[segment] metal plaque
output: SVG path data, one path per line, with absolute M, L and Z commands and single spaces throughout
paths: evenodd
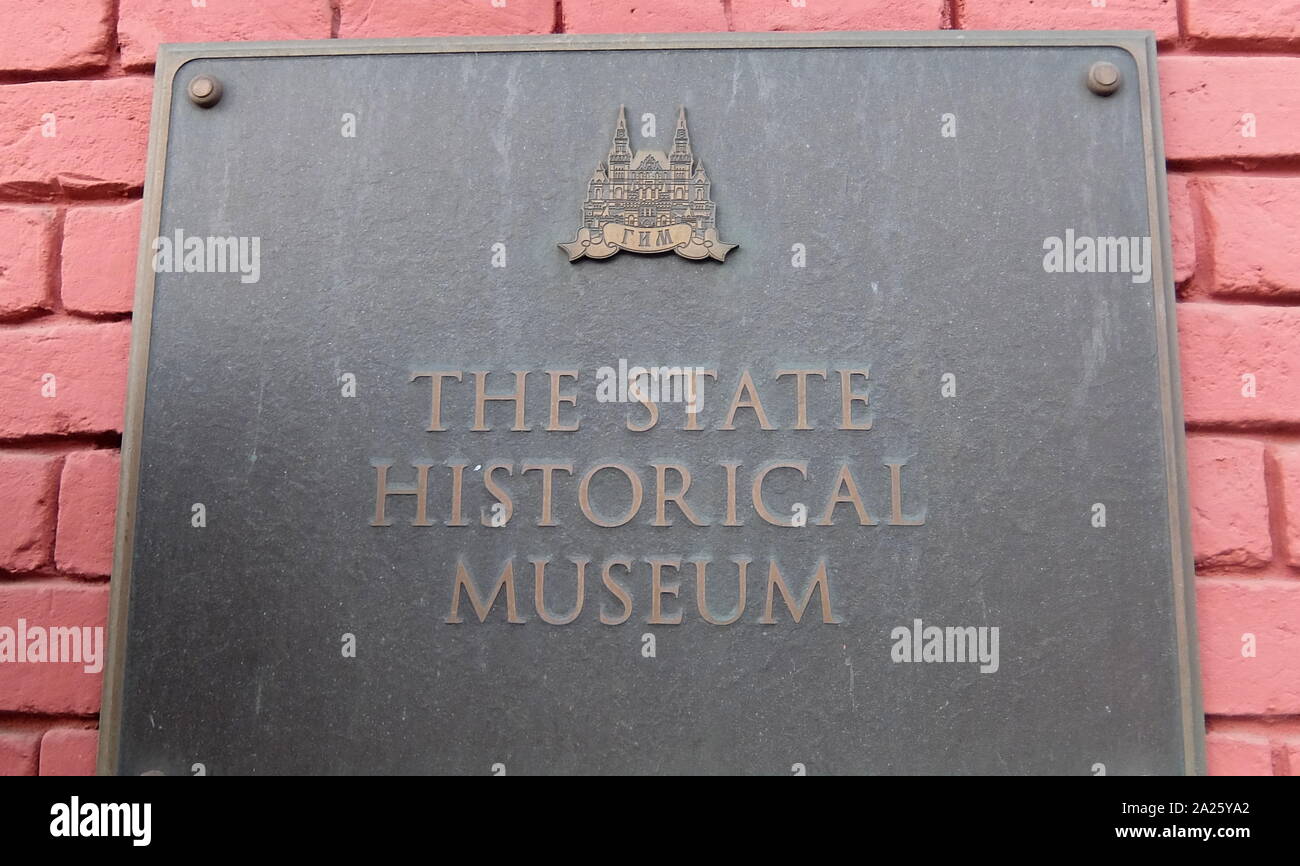
M 169 46 L 159 56 L 141 251 L 100 760 L 100 772 L 128 774 L 419 773 L 493 774 L 722 773 L 1176 774 L 1203 770 L 1162 145 L 1148 33 L 948 33 L 450 39 Z

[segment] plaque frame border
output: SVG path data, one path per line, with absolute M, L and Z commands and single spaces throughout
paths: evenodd
M 1153 239 L 1153 291 L 1170 538 L 1173 610 L 1178 660 L 1179 706 L 1184 775 L 1205 775 L 1204 719 L 1196 635 L 1195 580 L 1187 491 L 1186 456 L 1180 383 L 1166 172 L 1154 32 L 1133 30 L 989 31 L 949 31 L 638 34 L 552 34 L 517 36 L 187 43 L 160 45 L 156 59 L 137 267 L 111 583 L 106 660 L 104 665 L 97 766 L 97 775 L 115 775 L 118 769 L 134 532 L 138 503 L 140 451 L 154 291 L 151 243 L 159 229 L 174 81 L 184 65 L 197 60 L 369 55 L 554 51 L 828 48 L 1087 47 L 1124 49 L 1132 56 L 1137 67 L 1150 234 Z

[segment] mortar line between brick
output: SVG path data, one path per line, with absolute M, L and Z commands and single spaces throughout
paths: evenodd
M 1285 568 L 1292 561 L 1287 529 L 1289 520 L 1296 520 L 1300 515 L 1292 516 L 1287 514 L 1285 488 L 1281 463 L 1276 444 L 1270 443 L 1265 446 L 1264 457 L 1264 487 L 1271 546 L 1275 563 Z
M 1295 40 L 1282 41 L 1276 40 L 1221 40 L 1211 42 L 1190 40 L 1186 44 L 1176 43 L 1163 43 L 1157 47 L 1158 57 L 1203 58 L 1237 58 L 1242 59 L 1265 58 L 1294 58 L 1300 55 L 1300 44 Z
M 1181 303 L 1186 305 L 1211 306 L 1218 306 L 1238 308 L 1245 307 L 1258 307 L 1261 311 L 1278 307 L 1295 306 L 1300 299 L 1283 299 L 1254 296 L 1237 299 L 1231 296 L 1219 296 L 1204 300 L 1190 300 Z M 1276 422 L 1283 425 L 1289 422 Z
M 1178 36 L 1175 44 L 1180 47 L 1184 47 L 1187 42 L 1187 35 L 1188 31 L 1186 22 L 1187 18 L 1186 0 L 1176 0 L 1175 11 L 1178 30 Z
M 96 207 L 101 206 L 108 207 L 125 205 L 135 201 L 140 201 L 142 197 L 138 194 L 127 196 L 108 194 L 95 197 L 71 197 L 40 199 L 13 197 L 6 197 L 0 192 L 0 208 L 11 209 L 19 208 L 52 209 L 62 205 L 69 205 L 79 207 Z
M 128 70 L 118 64 L 107 64 L 99 66 L 81 68 L 71 67 L 42 71 L 18 71 L 0 72 L 0 87 L 45 83 L 79 83 L 89 81 L 118 80 L 124 78 L 147 78 L 152 82 L 154 75 L 153 66 Z
M 946 0 L 944 9 L 941 15 L 941 28 L 954 30 L 963 29 L 962 24 L 962 20 L 964 12 L 963 4 L 963 0 Z
M 1200 177 L 1245 177 L 1261 179 L 1292 179 L 1300 175 L 1300 156 L 1251 158 L 1245 157 L 1182 158 L 1166 160 L 1166 171 Z
M 1300 590 L 1300 575 L 1290 576 L 1281 570 L 1264 566 L 1254 572 L 1245 569 L 1237 571 L 1207 572 L 1198 570 L 1196 574 L 1197 584 L 1207 584 L 1221 585 L 1232 583 L 1239 585 L 1288 590 Z M 1263 574 L 1257 573 L 1260 571 L 1268 572 Z
M 62 253 L 66 230 L 67 204 L 60 204 L 57 208 L 54 230 L 53 246 L 50 265 L 49 283 L 52 293 L 49 310 L 52 315 L 62 315 L 67 313 L 62 300 Z
M 0 591 L 10 588 L 42 588 L 59 587 L 68 588 L 107 587 L 111 581 L 110 576 L 81 576 L 60 572 L 39 576 L 25 572 L 20 576 L 5 576 L 9 573 L 0 570 Z
M 1221 425 L 1197 424 L 1187 423 L 1185 429 L 1188 437 L 1202 437 L 1229 438 L 1251 440 L 1268 444 L 1275 443 L 1288 445 L 1293 444 L 1300 444 L 1300 430 L 1291 431 L 1283 430 L 1229 428 Z
M 66 464 L 66 453 L 56 457 L 56 466 L 52 494 L 52 498 L 48 512 L 48 518 L 51 522 L 47 555 L 45 561 L 51 569 L 58 571 L 57 548 L 61 495 L 63 477 Z
M 1202 192 L 1196 175 L 1187 179 L 1188 199 L 1192 214 L 1193 226 L 1193 236 L 1195 248 L 1193 273 L 1188 282 L 1188 294 L 1194 296 L 1206 296 L 1212 292 L 1215 271 L 1214 252 L 1214 241 L 1211 228 L 1213 221 L 1205 196 Z
M 0 734 L 32 734 L 37 736 L 39 753 L 39 740 L 51 730 L 98 730 L 98 713 L 85 715 L 42 712 L 27 712 L 15 710 L 0 710 Z
M 1242 422 L 1189 422 L 1185 422 L 1185 430 L 1188 436 L 1225 436 L 1269 442 L 1279 441 L 1289 443 L 1300 442 L 1300 422 L 1283 422 L 1273 421 L 1242 424 Z
M 110 0 L 110 8 L 108 58 L 108 71 L 125 74 L 121 61 L 121 50 L 119 29 L 120 11 L 121 0 Z
M 10 318 L 0 323 L 11 332 L 21 329 L 38 330 L 46 327 L 67 324 L 110 324 L 130 321 L 132 314 L 128 312 L 120 313 L 88 314 L 73 312 L 62 309 L 52 310 L 36 311 L 31 315 Z
M 1270 741 L 1271 751 L 1271 760 L 1274 776 L 1281 776 L 1286 777 L 1291 775 L 1289 764 L 1288 750 L 1285 744 L 1277 742 Z
M 0 438 L 0 456 L 22 452 L 31 453 L 61 454 L 73 450 L 120 450 L 121 432 L 104 433 L 42 434 L 37 435 Z

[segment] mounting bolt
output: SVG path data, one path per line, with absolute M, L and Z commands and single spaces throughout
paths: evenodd
M 1089 69 L 1087 77 L 1087 85 L 1091 91 L 1100 96 L 1108 96 L 1118 91 L 1121 81 L 1120 71 L 1115 64 L 1103 61 L 1093 63 Z
M 210 75 L 202 74 L 191 79 L 187 87 L 188 96 L 193 103 L 204 108 L 208 108 L 214 105 L 222 98 L 222 86 L 219 80 Z

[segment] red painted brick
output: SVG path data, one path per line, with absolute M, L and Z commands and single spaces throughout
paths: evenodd
M 788 0 L 731 0 L 731 29 L 742 31 L 900 30 L 905 29 L 938 29 L 942 22 L 945 0 L 911 0 L 905 4 L 893 0 L 841 0 L 835 3 L 824 0 L 810 0 L 802 6 L 795 6 Z
M 120 0 L 118 31 L 123 64 L 129 69 L 146 68 L 154 63 L 158 44 L 180 42 L 322 39 L 330 37 L 331 10 L 328 0 L 275 0 L 274 4 L 259 0 L 207 0 L 206 5 L 197 7 L 187 0 Z
M 40 752 L 39 775 L 44 776 L 87 776 L 95 774 L 98 743 L 98 731 L 93 729 L 56 728 L 46 732 L 40 741 Z
M 5 25 L 0 31 L 0 72 L 31 72 L 78 71 L 102 67 L 107 64 L 113 10 L 109 0 L 0 0 L 0 19 Z
M 1300 39 L 1300 0 L 1186 0 L 1186 33 L 1194 44 L 1228 41 L 1248 47 L 1257 47 L 1261 43 L 1293 42 Z
M 1293 84 L 1300 76 L 1300 58 L 1264 57 L 1216 57 L 1170 56 L 1158 60 L 1167 158 L 1174 159 L 1252 159 L 1300 155 L 1300 90 Z M 1247 113 L 1254 116 L 1254 137 L 1246 137 Z
M 1300 445 L 1277 446 L 1270 454 L 1272 467 L 1279 486 L 1279 500 L 1274 507 L 1280 510 L 1287 565 L 1300 569 Z M 1296 765 L 1296 773 L 1300 776 L 1300 765 Z
M 55 325 L 0 329 L 0 406 L 0 438 L 55 434 L 116 432 L 122 428 L 130 334 L 129 322 L 67 323 Z M 54 397 L 42 396 L 45 373 L 54 374 Z
M 71 311 L 90 314 L 105 314 L 131 312 L 133 305 L 136 262 L 143 202 L 137 200 L 126 205 L 106 207 L 73 207 L 68 210 L 65 219 L 62 253 L 61 297 L 65 308 Z
M 1240 176 L 1205 177 L 1197 183 L 1205 204 L 1212 247 L 1214 293 L 1231 296 L 1254 295 L 1293 298 L 1300 295 L 1300 179 Z
M 53 259 L 56 213 L 53 209 L 41 207 L 12 208 L 0 208 L 0 236 L 6 239 L 0 247 L 0 316 L 16 315 L 50 307 L 52 292 L 51 263 Z
M 1176 284 L 1182 284 L 1193 276 L 1196 265 L 1196 237 L 1193 213 L 1193 205 L 1188 176 L 1172 173 L 1168 178 L 1168 191 L 1174 273 Z
M 1300 422 L 1300 312 L 1300 308 L 1208 303 L 1186 303 L 1177 305 L 1184 411 L 1187 421 L 1245 428 L 1263 424 Z M 1243 376 L 1254 376 L 1256 397 L 1245 396 Z
M 1273 776 L 1271 744 L 1263 737 L 1233 734 L 1211 733 L 1206 736 L 1207 769 L 1210 776 Z
M 110 192 L 139 188 L 143 183 L 152 84 L 148 78 L 135 76 L 103 80 L 41 82 L 0 86 L 0 191 L 24 195 L 47 194 L 61 190 L 91 190 Z
M 641 33 L 727 31 L 728 24 L 722 0 L 606 0 L 563 0 L 563 31 L 571 33 Z
M 0 776 L 26 776 L 37 775 L 37 759 L 40 741 L 39 735 L 23 733 L 0 734 Z
M 84 575 L 106 575 L 111 574 L 120 455 L 117 450 L 94 450 L 68 454 L 65 460 L 59 494 L 56 563 L 61 571 Z
M 81 662 L 6 662 L 0 665 L 0 712 L 91 715 L 99 711 L 102 670 L 88 673 L 84 668 L 91 662 L 88 658 Z M 14 584 L 0 583 L 0 626 L 18 630 L 20 618 L 24 620 L 27 628 L 103 627 L 107 616 L 108 588 L 105 584 L 78 584 L 43 581 Z
M 15 572 L 31 571 L 50 564 L 51 558 L 59 468 L 59 459 L 45 455 L 16 453 L 0 456 L 0 504 L 6 516 L 0 522 L 0 569 Z
M 340 0 L 339 37 L 344 38 L 461 35 L 533 34 L 553 32 L 555 23 L 555 2 L 551 0 L 504 0 L 504 5 L 493 5 L 492 0 L 440 0 L 436 4 L 424 0 Z
M 1196 564 L 1203 568 L 1228 567 L 1258 567 L 1268 563 L 1272 555 L 1264 471 L 1264 448 L 1261 443 L 1249 440 L 1212 437 L 1190 437 L 1187 443 L 1187 453 L 1193 540 Z
M 1177 8 L 1174 0 L 1106 0 L 1105 6 L 1095 6 L 1088 0 L 963 0 L 959 22 L 962 29 L 979 30 L 1046 30 L 1067 29 L 1098 30 L 1152 30 L 1161 42 L 1173 41 L 1178 35 Z
M 1294 626 L 1300 622 L 1300 585 L 1276 580 L 1234 580 L 1210 578 L 1198 580 L 1197 613 L 1205 712 L 1212 715 L 1276 715 L 1300 713 L 1300 630 Z M 1254 635 L 1256 656 L 1243 656 L 1245 634 Z

